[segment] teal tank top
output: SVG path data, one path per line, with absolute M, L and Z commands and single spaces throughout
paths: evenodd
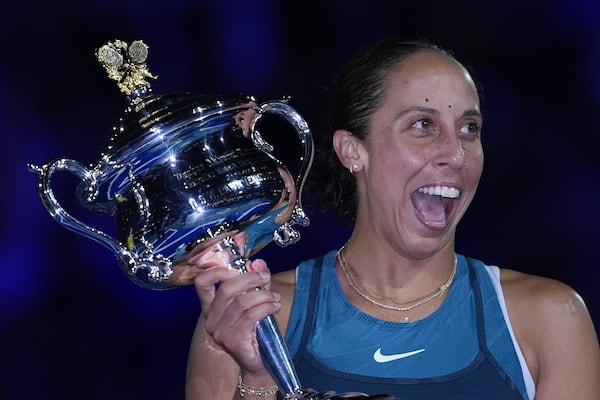
M 483 262 L 457 255 L 457 270 L 455 279 L 443 304 L 431 315 L 421 320 L 405 323 L 398 323 L 380 320 L 363 312 L 352 305 L 342 291 L 335 269 L 335 250 L 318 259 L 304 262 L 298 266 L 295 294 L 286 336 L 286 340 L 302 385 L 320 391 L 384 393 L 406 400 L 421 400 L 446 398 L 470 400 L 480 399 L 517 400 L 528 399 L 522 369 L 494 287 Z

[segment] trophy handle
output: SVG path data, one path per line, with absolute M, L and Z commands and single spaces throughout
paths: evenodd
M 301 166 L 296 182 L 298 192 L 300 195 L 312 163 L 314 151 L 314 145 L 312 135 L 308 124 L 302 116 L 292 107 L 285 103 L 273 101 L 275 102 L 266 102 L 260 105 L 258 114 L 251 126 L 251 131 L 254 139 L 255 132 L 254 125 L 263 113 L 269 113 L 274 114 L 282 118 L 292 125 L 296 131 L 302 147 L 302 153 L 300 158 Z
M 82 222 L 68 213 L 57 200 L 51 187 L 51 179 L 53 174 L 57 171 L 66 171 L 70 172 L 79 178 L 85 185 L 85 192 L 81 194 L 89 201 L 93 200 L 97 194 L 98 188 L 97 181 L 93 173 L 81 163 L 75 160 L 64 158 L 60 158 L 40 166 L 28 164 L 28 169 L 38 175 L 38 187 L 39 195 L 44 206 L 52 217 L 61 225 L 74 232 L 90 239 L 106 247 L 114 253 L 122 264 L 127 265 L 131 265 L 135 263 L 130 253 L 116 240 L 102 231 L 94 228 Z
M 272 102 L 266 102 L 256 108 L 257 114 L 250 126 L 251 138 L 256 147 L 270 154 L 273 149 L 268 143 L 264 141 L 259 132 L 255 128 L 256 123 L 262 115 L 269 113 L 282 118 L 293 126 L 297 134 L 301 145 L 300 168 L 295 181 L 295 186 L 297 190 L 297 198 L 291 218 L 291 221 L 285 223 L 278 228 L 274 235 L 274 242 L 281 246 L 285 246 L 295 243 L 299 240 L 300 236 L 299 232 L 290 227 L 293 224 L 298 224 L 302 226 L 308 226 L 310 222 L 302 207 L 301 197 L 304 185 L 312 164 L 314 153 L 314 144 L 311 132 L 307 122 L 294 108 L 285 103 L 274 101 Z

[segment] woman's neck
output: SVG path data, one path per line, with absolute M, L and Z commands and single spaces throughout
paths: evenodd
M 443 248 L 427 257 L 416 257 L 398 246 L 394 246 L 382 241 L 372 244 L 368 239 L 364 240 L 358 235 L 353 235 L 343 248 L 341 253 L 346 262 L 347 270 L 354 275 L 365 291 L 383 299 L 392 299 L 397 304 L 408 303 L 414 300 L 428 295 L 436 290 L 448 280 L 452 273 L 455 261 L 453 242 L 446 244 Z

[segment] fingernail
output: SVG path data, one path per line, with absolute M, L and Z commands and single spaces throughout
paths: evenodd
M 281 295 L 279 293 L 275 292 L 273 292 L 274 297 L 277 302 L 281 299 Z

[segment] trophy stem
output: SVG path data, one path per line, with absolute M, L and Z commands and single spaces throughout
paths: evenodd
M 285 399 L 297 399 L 302 393 L 300 384 L 290 355 L 287 347 L 273 317 L 269 316 L 256 323 L 257 335 L 257 340 L 259 344 L 259 349 L 263 362 L 279 388 Z

